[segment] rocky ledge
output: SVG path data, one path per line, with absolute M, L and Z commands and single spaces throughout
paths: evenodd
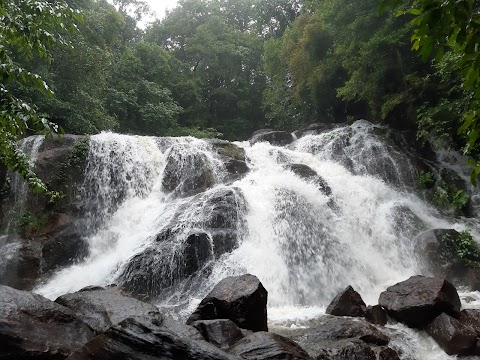
M 447 280 L 416 276 L 388 288 L 381 294 L 378 305 L 367 307 L 357 292 L 350 286 L 335 297 L 327 309 L 327 314 L 311 321 L 308 328 L 283 328 L 267 329 L 267 291 L 256 276 L 246 275 L 226 278 L 216 285 L 184 325 L 162 313 L 153 305 L 136 299 L 117 287 L 89 287 L 74 293 L 61 296 L 54 302 L 39 295 L 5 286 L 0 287 L 0 359 L 64 359 L 73 360 L 96 359 L 241 359 L 298 360 L 321 359 L 349 360 L 358 359 L 372 360 L 379 359 L 387 360 L 400 359 L 395 346 L 389 347 L 391 330 L 384 327 L 385 323 L 399 321 L 409 326 L 425 330 L 448 354 L 478 355 L 478 338 L 480 334 L 480 310 L 467 309 L 462 311 L 456 290 Z

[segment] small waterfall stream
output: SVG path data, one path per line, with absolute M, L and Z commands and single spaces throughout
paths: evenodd
M 52 299 L 89 285 L 123 284 L 127 287 L 153 294 L 159 306 L 174 312 L 181 318 L 186 317 L 215 284 L 224 277 L 248 272 L 257 275 L 269 292 L 269 321 L 275 325 L 297 325 L 320 314 L 339 290 L 351 285 L 360 293 L 367 304 L 376 304 L 380 293 L 388 286 L 424 271 L 422 259 L 416 255 L 417 235 L 434 228 L 472 229 L 478 224 L 442 215 L 412 191 L 418 174 L 408 157 L 377 136 L 378 127 L 359 120 L 354 125 L 300 138 L 285 148 L 265 143 L 237 143 L 245 152 L 250 171 L 242 178 L 229 182 L 223 162 L 208 141 L 191 138 L 162 138 L 131 136 L 104 133 L 91 137 L 85 184 L 85 205 L 89 213 L 84 222 L 86 239 L 90 248 L 90 256 L 84 261 L 60 271 L 35 291 Z M 449 359 L 432 340 L 406 328 L 400 328 L 397 343 L 408 343 L 410 353 L 405 359 L 416 358 Z M 328 187 L 327 191 L 310 178 L 303 177 L 289 168 L 291 164 L 307 166 L 318 174 Z M 209 181 L 201 193 L 191 194 L 186 191 L 193 171 Z M 176 164 L 176 191 L 167 191 L 171 176 L 169 166 Z M 193 268 L 184 269 L 187 255 L 195 257 Z M 480 293 L 469 294 L 479 300 L 469 306 L 480 305 Z M 192 249 L 192 241 L 202 248 Z

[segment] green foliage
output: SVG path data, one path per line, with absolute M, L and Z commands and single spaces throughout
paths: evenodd
M 421 171 L 418 178 L 418 182 L 420 186 L 427 188 L 434 186 L 436 180 L 434 174 L 430 172 L 426 171 Z
M 88 156 L 89 150 L 89 144 L 90 140 L 88 136 L 87 138 L 77 141 L 73 146 L 72 151 L 65 160 L 60 166 L 60 170 L 58 174 L 58 179 L 62 181 L 67 180 L 67 174 L 73 170 L 82 171 L 85 166 L 85 162 Z
M 10 86 L 15 82 L 31 87 L 51 97 L 53 92 L 41 76 L 22 67 L 18 59 L 30 60 L 36 58 L 51 62 L 52 58 L 50 50 L 53 46 L 69 46 L 69 42 L 63 36 L 70 31 L 76 31 L 75 21 L 81 21 L 80 14 L 61 1 L 53 2 L 41 0 L 22 0 L 16 1 L 0 0 L 0 61 L 1 65 L 0 70 L 0 160 L 12 171 L 16 171 L 24 178 L 34 191 L 46 193 L 54 197 L 55 193 L 50 193 L 45 185 L 30 168 L 27 157 L 17 147 L 17 141 L 23 137 L 29 130 L 49 136 L 60 133 L 58 126 L 50 121 L 37 111 L 37 107 L 28 101 L 17 97 L 10 90 Z
M 435 189 L 433 197 L 433 203 L 437 206 L 441 208 L 449 211 L 456 215 L 460 215 L 467 204 L 470 198 L 468 192 L 462 189 L 459 189 L 454 185 L 443 180 L 439 180 L 435 185 Z
M 449 248 L 468 266 L 476 267 L 480 267 L 480 247 L 467 230 L 463 230 L 458 236 L 454 237 L 449 234 L 443 236 L 442 241 Z
M 53 214 L 51 212 L 47 212 L 40 214 L 35 215 L 29 212 L 25 212 L 21 214 L 18 220 L 17 225 L 18 230 L 23 234 L 30 234 L 37 233 L 43 229 L 44 229 Z

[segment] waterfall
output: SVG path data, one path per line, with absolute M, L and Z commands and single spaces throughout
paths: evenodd
M 155 298 L 159 307 L 172 310 L 180 317 L 185 317 L 219 280 L 227 276 L 248 273 L 257 275 L 269 292 L 269 318 L 271 322 L 284 323 L 305 319 L 321 314 L 334 296 L 348 285 L 352 285 L 368 304 L 376 304 L 380 293 L 388 286 L 424 271 L 423 261 L 415 252 L 418 234 L 433 228 L 471 229 L 473 223 L 443 215 L 413 191 L 418 175 L 409 154 L 402 152 L 381 135 L 385 129 L 360 120 L 351 126 L 340 127 L 317 135 L 305 135 L 284 148 L 265 143 L 236 143 L 245 151 L 249 172 L 243 177 L 229 182 L 224 163 L 210 141 L 189 138 L 156 138 L 103 133 L 91 137 L 84 187 L 84 202 L 88 215 L 85 220 L 85 237 L 90 249 L 90 256 L 84 261 L 59 271 L 35 291 L 52 299 L 64 293 L 76 291 L 88 285 L 120 284 L 129 289 Z M 405 336 L 414 336 L 405 329 Z

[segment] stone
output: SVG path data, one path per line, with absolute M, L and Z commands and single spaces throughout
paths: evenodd
M 269 129 L 262 129 L 264 130 L 259 130 L 255 132 L 252 136 L 249 141 L 251 145 L 260 142 L 268 142 L 272 145 L 277 146 L 284 146 L 289 144 L 293 142 L 294 138 L 292 134 L 284 131 L 277 131 Z
M 249 169 L 247 163 L 246 163 L 245 150 L 234 144 L 230 142 L 225 140 L 215 139 L 208 139 L 207 141 L 210 143 L 220 156 L 229 175 L 228 180 L 230 181 L 239 179 L 243 175 L 248 172 Z
M 257 277 L 250 274 L 240 276 L 228 277 L 220 281 L 212 290 L 201 302 L 193 314 L 187 319 L 187 325 L 199 320 L 229 319 L 236 323 L 239 327 L 257 332 L 258 331 L 268 331 L 267 324 L 267 292 Z
M 323 360 L 349 360 L 353 359 L 358 360 L 376 360 L 376 356 L 375 353 L 370 346 L 366 343 L 360 340 L 356 339 L 346 339 L 333 342 L 327 342 L 322 344 L 317 355 L 314 359 Z
M 14 289 L 7 286 L 0 286 L 0 359 L 28 359 L 33 358 L 58 360 L 63 359 L 93 338 L 93 334 L 85 323 L 80 320 L 71 310 L 45 298 L 40 295 L 25 291 Z
M 339 124 L 331 123 L 313 123 L 306 127 L 306 128 L 294 131 L 294 135 L 298 138 L 300 138 L 307 135 L 317 135 L 322 133 L 326 131 L 329 131 L 337 127 L 346 125 L 347 124 L 343 124 L 337 123 Z
M 200 332 L 205 340 L 216 346 L 225 350 L 229 348 L 239 340 L 243 338 L 244 336 L 240 328 L 232 321 L 228 319 L 219 319 L 215 320 L 202 320 L 196 321 L 191 325 L 194 327 Z
M 391 348 L 383 346 L 384 347 L 373 347 L 372 349 L 374 352 L 377 360 L 400 360 L 400 358 L 397 352 Z
M 470 327 L 466 326 L 456 319 L 444 313 L 443 313 L 438 316 L 427 326 L 426 331 L 439 345 L 447 354 L 452 355 L 456 354 L 463 355 L 469 355 L 475 351 L 477 343 L 477 336 L 475 331 Z
M 379 305 L 386 309 L 388 315 L 400 322 L 404 323 L 410 327 L 423 329 L 434 319 L 443 312 L 456 317 L 460 316 L 460 300 L 457 291 L 453 285 L 444 279 L 420 276 L 413 276 L 407 280 L 396 284 L 380 294 Z
M 240 360 L 205 341 L 196 340 L 175 332 L 165 326 L 161 318 L 151 317 L 131 317 L 113 326 L 104 333 L 97 336 L 80 349 L 66 359 L 71 360 L 105 360 L 118 359 L 141 360 L 236 360 Z
M 326 315 L 317 319 L 307 328 L 298 328 L 294 329 L 288 328 L 283 328 L 275 329 L 275 332 L 288 338 L 296 342 L 313 357 L 322 359 L 320 355 L 324 356 L 331 353 L 330 349 L 343 349 L 345 346 L 350 347 L 348 342 L 343 342 L 344 340 L 353 341 L 355 345 L 360 341 L 366 344 L 370 347 L 375 346 L 386 346 L 391 339 L 365 320 L 360 318 L 351 318 Z M 363 349 L 366 347 L 362 346 L 358 349 Z M 371 352 L 367 351 L 368 355 Z
M 250 360 L 313 360 L 313 358 L 295 342 L 289 339 L 277 334 L 260 331 L 249 335 L 239 341 L 228 350 L 230 354 L 238 356 L 243 359 Z
M 304 180 L 313 182 L 326 196 L 330 196 L 332 194 L 332 190 L 326 181 L 312 169 L 308 166 L 303 164 L 287 164 L 283 166 L 287 170 L 291 171 Z
M 464 325 L 472 328 L 476 333 L 479 338 L 480 336 L 480 309 L 465 309 L 461 311 L 459 321 Z
M 366 312 L 366 306 L 360 295 L 350 286 L 349 286 L 337 295 L 328 306 L 326 310 L 326 314 L 338 316 L 365 317 Z
M 165 167 L 162 183 L 163 190 L 168 193 L 172 193 L 178 197 L 188 197 L 203 192 L 213 186 L 215 182 L 214 173 L 212 166 L 206 156 L 202 153 L 185 153 L 183 148 L 172 146 L 169 154 L 167 158 L 167 163 Z
M 40 243 L 30 240 L 13 239 L 0 246 L 0 252 L 3 254 L 0 263 L 0 284 L 9 286 L 23 290 L 32 290 L 41 274 L 41 264 L 42 266 L 41 252 L 42 248 Z
M 118 288 L 114 287 L 107 288 L 97 287 L 88 287 L 77 292 L 60 296 L 55 302 L 70 309 L 82 320 L 89 326 L 91 330 L 98 334 L 106 331 L 113 325 L 115 325 L 129 317 L 136 316 L 146 316 L 149 314 L 159 314 L 157 307 L 128 296 Z
M 372 306 L 368 306 L 366 311 L 365 318 L 368 321 L 373 324 L 382 326 L 386 325 L 386 324 L 388 320 L 386 311 L 379 305 L 376 305 Z

